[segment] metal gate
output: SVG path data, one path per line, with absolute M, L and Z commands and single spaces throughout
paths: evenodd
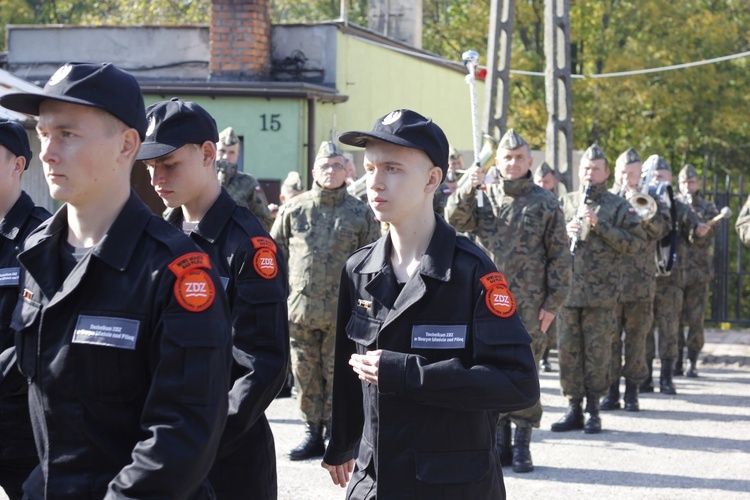
M 714 203 L 719 210 L 725 206 L 729 206 L 733 214 L 731 218 L 720 222 L 714 243 L 714 277 L 710 284 L 709 302 L 706 313 L 706 321 L 718 324 L 723 328 L 728 328 L 732 325 L 750 326 L 750 249 L 741 244 L 734 228 L 735 221 L 748 195 L 744 188 L 743 176 L 739 176 L 734 184 L 728 174 L 722 183 L 717 175 L 713 175 L 713 181 L 710 187 L 704 174 L 703 181 L 705 197 Z

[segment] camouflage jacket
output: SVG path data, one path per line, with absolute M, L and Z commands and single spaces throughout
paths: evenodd
M 668 276 L 657 276 L 657 283 L 665 283 L 677 286 L 681 288 L 685 286 L 686 260 L 687 249 L 701 238 L 695 237 L 695 229 L 698 222 L 697 217 L 693 209 L 689 206 L 675 199 L 676 206 L 677 222 L 677 239 L 676 252 L 677 256 L 671 272 Z
M 623 284 L 620 302 L 632 302 L 653 301 L 656 290 L 657 256 L 657 242 L 667 235 L 671 228 L 671 218 L 668 206 L 657 199 L 657 213 L 650 219 L 640 221 L 647 240 L 644 250 L 631 255 L 622 256 L 623 278 Z M 619 196 L 620 186 L 614 186 L 609 192 Z
M 448 199 L 453 192 L 448 183 L 443 182 L 436 190 L 434 194 L 433 201 L 433 208 L 436 213 L 444 217 L 445 208 Z
M 735 228 L 739 236 L 740 240 L 745 246 L 750 247 L 750 195 L 741 210 L 736 221 Z
M 552 193 L 534 184 L 530 175 L 521 179 L 513 180 L 502 179 L 498 182 L 486 185 L 484 207 L 477 207 L 476 190 L 469 182 L 465 184 L 449 197 L 445 211 L 446 220 L 459 231 L 474 232 L 475 241 L 493 260 L 499 271 L 505 275 L 519 305 L 532 308 L 536 313 L 541 307 L 555 315 L 562 304 L 570 281 L 571 272 L 570 258 L 564 218 L 558 201 Z
M 564 305 L 568 307 L 614 307 L 618 301 L 623 285 L 623 256 L 632 255 L 645 249 L 646 237 L 639 219 L 631 205 L 624 199 L 607 191 L 606 182 L 591 187 L 588 203 L 597 214 L 598 224 L 590 229 L 584 228 L 577 242 L 573 264 L 573 277 Z M 582 189 L 562 196 L 562 202 L 566 223 L 576 218 L 577 213 L 583 194 Z
M 692 245 L 687 246 L 684 253 L 683 268 L 685 274 L 686 284 L 706 282 L 712 279 L 714 270 L 713 261 L 712 243 L 718 230 L 718 224 L 713 226 L 705 236 L 700 238 L 694 238 Z M 692 198 L 692 203 L 690 204 L 695 212 L 698 222 L 706 223 L 720 213 L 714 204 L 706 200 L 699 191 Z M 687 203 L 685 197 L 678 194 L 678 199 L 684 203 Z
M 335 325 L 339 285 L 342 269 L 348 257 L 357 249 L 380 238 L 380 228 L 367 206 L 356 198 L 348 194 L 345 186 L 334 190 L 325 189 L 315 183 L 312 189 L 293 198 L 281 207 L 271 231 L 271 235 L 286 256 L 288 263 L 290 291 L 288 301 L 289 320 L 304 327 L 314 329 L 333 329 Z
M 248 208 L 261 222 L 264 228 L 269 231 L 274 221 L 274 219 L 270 212 L 267 199 L 259 183 L 252 175 L 237 171 L 229 180 L 225 188 L 238 205 Z

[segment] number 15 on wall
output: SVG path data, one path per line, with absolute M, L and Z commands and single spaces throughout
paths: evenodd
M 278 132 L 282 128 L 282 124 L 280 120 L 280 114 L 262 114 L 260 116 L 262 124 L 261 131 L 265 131 Z

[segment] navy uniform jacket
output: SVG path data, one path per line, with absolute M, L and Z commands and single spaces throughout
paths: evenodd
M 247 209 L 239 206 L 223 187 L 221 193 L 190 236 L 209 256 L 226 288 L 231 310 L 232 324 L 233 358 L 228 418 L 214 466 L 209 477 L 220 498 L 232 497 L 229 492 L 243 492 L 242 498 L 271 498 L 276 496 L 276 467 L 273 435 L 264 413 L 285 382 L 289 351 L 287 308 L 287 274 L 284 259 L 256 216 Z M 170 210 L 166 219 L 180 229 L 183 221 L 182 209 Z
M 26 380 L 22 377 L 17 367 L 13 335 L 10 326 L 12 314 L 20 296 L 19 286 L 20 270 L 17 256 L 26 237 L 51 215 L 43 208 L 37 207 L 26 193 L 22 192 L 20 197 L 3 219 L 0 219 L 0 460 L 36 456 L 29 414 Z
M 59 246 L 67 234 L 67 204 L 28 238 L 19 259 L 23 266 L 21 275 L 22 297 L 13 315 L 19 366 L 28 383 L 32 423 L 44 479 L 44 491 L 27 491 L 31 498 L 182 498 L 209 498 L 212 493 L 205 479 L 216 453 L 226 416 L 231 355 L 228 304 L 217 273 L 209 267 L 208 257 L 183 234 L 155 215 L 133 193 L 103 239 L 73 269 L 62 284 L 59 280 Z
M 505 497 L 501 469 L 496 462 L 494 448 L 498 414 L 529 408 L 539 400 L 539 383 L 529 337 L 514 307 L 500 312 L 503 318 L 492 311 L 496 291 L 508 298 L 507 285 L 489 258 L 468 239 L 460 236 L 438 216 L 436 229 L 418 270 L 406 283 L 401 293 L 390 265 L 391 241 L 388 235 L 351 255 L 342 274 L 338 315 L 333 407 L 332 438 L 324 458 L 326 464 L 342 464 L 354 456 L 358 441 L 357 468 L 362 470 L 372 463 L 376 471 L 378 499 L 437 498 L 492 499 Z M 378 386 L 361 382 L 348 364 L 351 354 L 382 348 Z M 481 279 L 494 278 L 495 285 L 486 286 Z

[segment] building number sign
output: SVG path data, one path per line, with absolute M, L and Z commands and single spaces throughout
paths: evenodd
M 261 131 L 265 131 L 278 132 L 282 127 L 280 119 L 281 114 L 261 114 L 260 117 L 262 122 L 262 126 Z

